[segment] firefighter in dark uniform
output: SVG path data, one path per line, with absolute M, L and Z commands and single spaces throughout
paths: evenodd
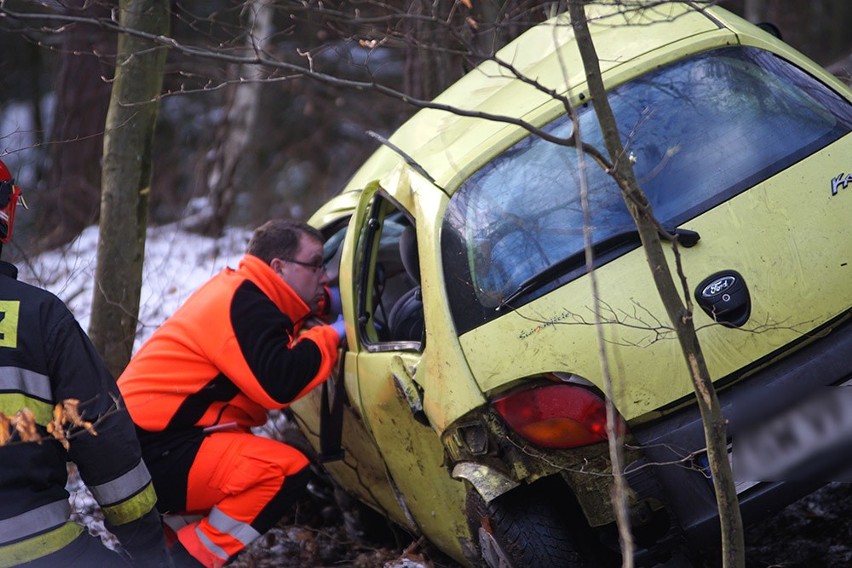
M 0 567 L 23 565 L 36 567 L 171 566 L 149 472 L 144 464 L 135 431 L 112 376 L 68 308 L 53 294 L 18 281 L 16 267 L 0 260 L 0 412 L 4 415 L 0 425 L 3 443 L 0 447 Z M 121 541 L 121 551 L 112 551 L 82 526 L 70 520 L 69 494 L 66 490 L 68 460 L 75 464 L 84 482 L 103 510 L 107 528 Z M 91 424 L 94 434 L 80 426 L 66 440 L 68 449 L 48 431 L 57 404 L 76 399 L 81 419 Z M 0 162 L 0 247 L 11 237 L 16 202 L 20 193 L 4 163 Z M 9 424 L 22 424 L 9 418 L 19 416 L 23 411 L 34 419 L 38 441 L 27 441 Z

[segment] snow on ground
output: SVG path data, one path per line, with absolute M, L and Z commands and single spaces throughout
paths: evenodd
M 140 322 L 134 352 L 169 315 L 175 311 L 192 292 L 217 272 L 228 266 L 235 268 L 244 253 L 251 235 L 250 229 L 228 228 L 223 236 L 215 239 L 185 232 L 176 225 L 149 228 L 147 235 L 139 318 Z M 91 313 L 97 251 L 98 227 L 94 226 L 85 230 L 71 243 L 63 248 L 48 252 L 19 263 L 19 279 L 49 290 L 65 301 L 84 329 L 88 329 Z

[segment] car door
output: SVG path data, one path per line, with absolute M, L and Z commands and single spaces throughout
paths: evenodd
M 416 528 L 408 520 L 391 483 L 383 457 L 366 427 L 362 414 L 357 376 L 357 343 L 353 340 L 354 350 L 342 343 L 339 352 L 339 361 L 333 370 L 331 379 L 320 388 L 314 389 L 292 404 L 290 408 L 302 433 L 311 445 L 316 458 L 339 486 L 383 515 L 412 530 Z M 343 302 L 343 314 L 351 323 L 352 269 L 353 241 L 357 241 L 357 219 L 363 219 L 365 215 L 352 214 L 358 203 L 350 195 L 341 195 L 330 214 L 312 220 L 326 237 L 324 259 L 331 286 L 339 288 Z M 340 435 L 340 446 L 324 455 L 322 450 L 324 434 L 333 439 Z M 342 397 L 341 415 L 322 415 L 334 407 L 337 395 Z M 343 392 L 338 389 L 342 380 Z
M 459 557 L 469 542 L 464 514 L 465 487 L 462 482 L 452 479 L 444 463 L 444 449 L 423 408 L 424 380 L 418 377 L 418 370 L 429 347 L 426 341 L 423 290 L 420 285 L 416 232 L 418 226 L 412 209 L 394 198 L 391 191 L 377 186 L 364 192 L 359 210 L 366 216 L 358 224 L 360 231 L 352 271 L 355 294 L 356 346 L 350 338 L 350 348 L 357 350 L 357 378 L 360 410 L 367 428 L 382 455 L 391 482 L 405 511 L 407 520 L 432 541 Z

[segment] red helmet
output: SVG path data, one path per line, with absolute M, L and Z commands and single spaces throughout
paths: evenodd
M 0 243 L 5 243 L 10 240 L 12 233 L 15 211 L 21 191 L 19 187 L 14 184 L 14 179 L 5 164 L 0 159 Z

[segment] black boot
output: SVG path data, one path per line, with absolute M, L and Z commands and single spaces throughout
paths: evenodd
M 203 564 L 190 554 L 180 541 L 176 541 L 172 546 L 170 550 L 173 563 L 175 568 L 204 568 Z

